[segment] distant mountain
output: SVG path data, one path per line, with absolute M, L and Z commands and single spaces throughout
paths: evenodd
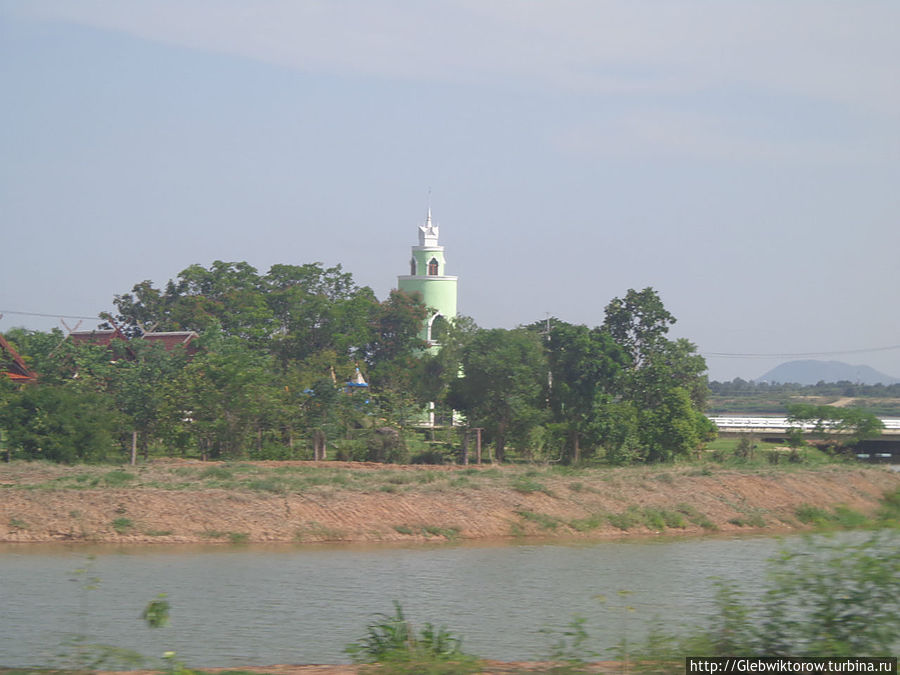
M 846 381 L 869 385 L 880 383 L 887 385 L 900 382 L 900 378 L 888 376 L 866 365 L 852 365 L 836 361 L 796 360 L 781 364 L 756 379 L 758 382 L 762 381 L 776 383 L 797 383 L 803 385 L 813 385 L 821 381 L 826 382 L 833 382 Z

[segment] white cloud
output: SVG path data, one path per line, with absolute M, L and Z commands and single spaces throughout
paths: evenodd
M 759 1 L 673 0 L 665 3 L 633 0 L 556 0 L 542 3 L 517 0 L 449 0 L 430 2 L 415 0 L 158 0 L 33 0 L 19 8 L 33 17 L 75 22 L 192 48 L 234 54 L 299 69 L 408 79 L 564 88 L 614 94 L 688 92 L 710 87 L 739 86 L 819 98 L 889 115 L 900 114 L 900 78 L 895 77 L 900 48 L 895 26 L 900 25 L 900 5 L 893 2 Z

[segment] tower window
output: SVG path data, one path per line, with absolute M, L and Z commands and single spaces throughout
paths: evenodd
M 416 261 L 413 257 L 410 261 L 410 266 L 411 272 L 409 273 L 413 276 L 417 275 L 416 274 Z
M 436 276 L 439 274 L 438 267 L 438 262 L 436 258 L 432 258 L 428 265 L 428 276 Z

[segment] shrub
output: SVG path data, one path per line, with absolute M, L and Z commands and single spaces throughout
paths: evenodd
M 803 523 L 818 526 L 824 526 L 832 523 L 835 519 L 832 515 L 822 508 L 807 504 L 802 504 L 795 511 L 797 518 Z
M 395 612 L 393 616 L 378 614 L 375 621 L 368 626 L 366 636 L 347 646 L 345 650 L 356 663 L 377 663 L 416 664 L 410 672 L 432 672 L 422 664 L 454 662 L 455 668 L 446 672 L 462 673 L 477 672 L 478 668 L 474 658 L 463 653 L 461 649 L 462 641 L 443 627 L 436 628 L 427 622 L 418 634 L 404 615 L 401 604 L 394 601 Z
M 769 561 L 769 580 L 760 598 L 747 605 L 730 585 L 720 584 L 717 600 L 719 609 L 706 632 L 686 648 L 712 656 L 758 654 L 777 656 L 851 656 L 855 655 L 890 656 L 897 645 L 897 636 L 900 632 L 900 542 L 896 535 L 876 534 L 860 544 L 842 544 L 820 539 L 808 539 L 804 548 L 784 551 Z
M 134 525 L 133 521 L 129 518 L 125 517 L 120 517 L 115 519 L 111 523 L 111 525 L 115 531 L 119 534 L 124 534 L 131 530 Z
M 389 427 L 382 427 L 374 430 L 367 442 L 367 448 L 366 461 L 393 463 L 407 463 L 409 459 L 409 453 L 403 438 L 397 430 Z

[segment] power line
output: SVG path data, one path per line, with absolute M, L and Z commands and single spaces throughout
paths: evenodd
M 722 358 L 741 358 L 745 359 L 766 358 L 791 358 L 820 357 L 846 355 L 859 354 L 895 350 L 900 348 L 900 344 L 888 346 L 837 351 L 809 352 L 803 353 L 733 353 L 705 352 L 701 354 L 705 357 Z
M 31 316 L 49 318 L 59 318 L 82 319 L 92 320 L 100 318 L 97 316 L 83 316 L 75 315 L 53 314 L 7 310 L 0 310 L 0 314 L 9 314 Z
M 858 354 L 888 351 L 900 349 L 900 344 L 888 346 L 848 350 L 796 353 L 738 353 L 716 352 L 701 352 L 702 356 L 710 358 L 753 359 L 788 358 L 804 358 L 834 356 Z M 0 315 L 9 314 L 50 318 L 67 318 L 71 319 L 100 320 L 99 316 L 68 315 L 6 310 L 0 310 Z

